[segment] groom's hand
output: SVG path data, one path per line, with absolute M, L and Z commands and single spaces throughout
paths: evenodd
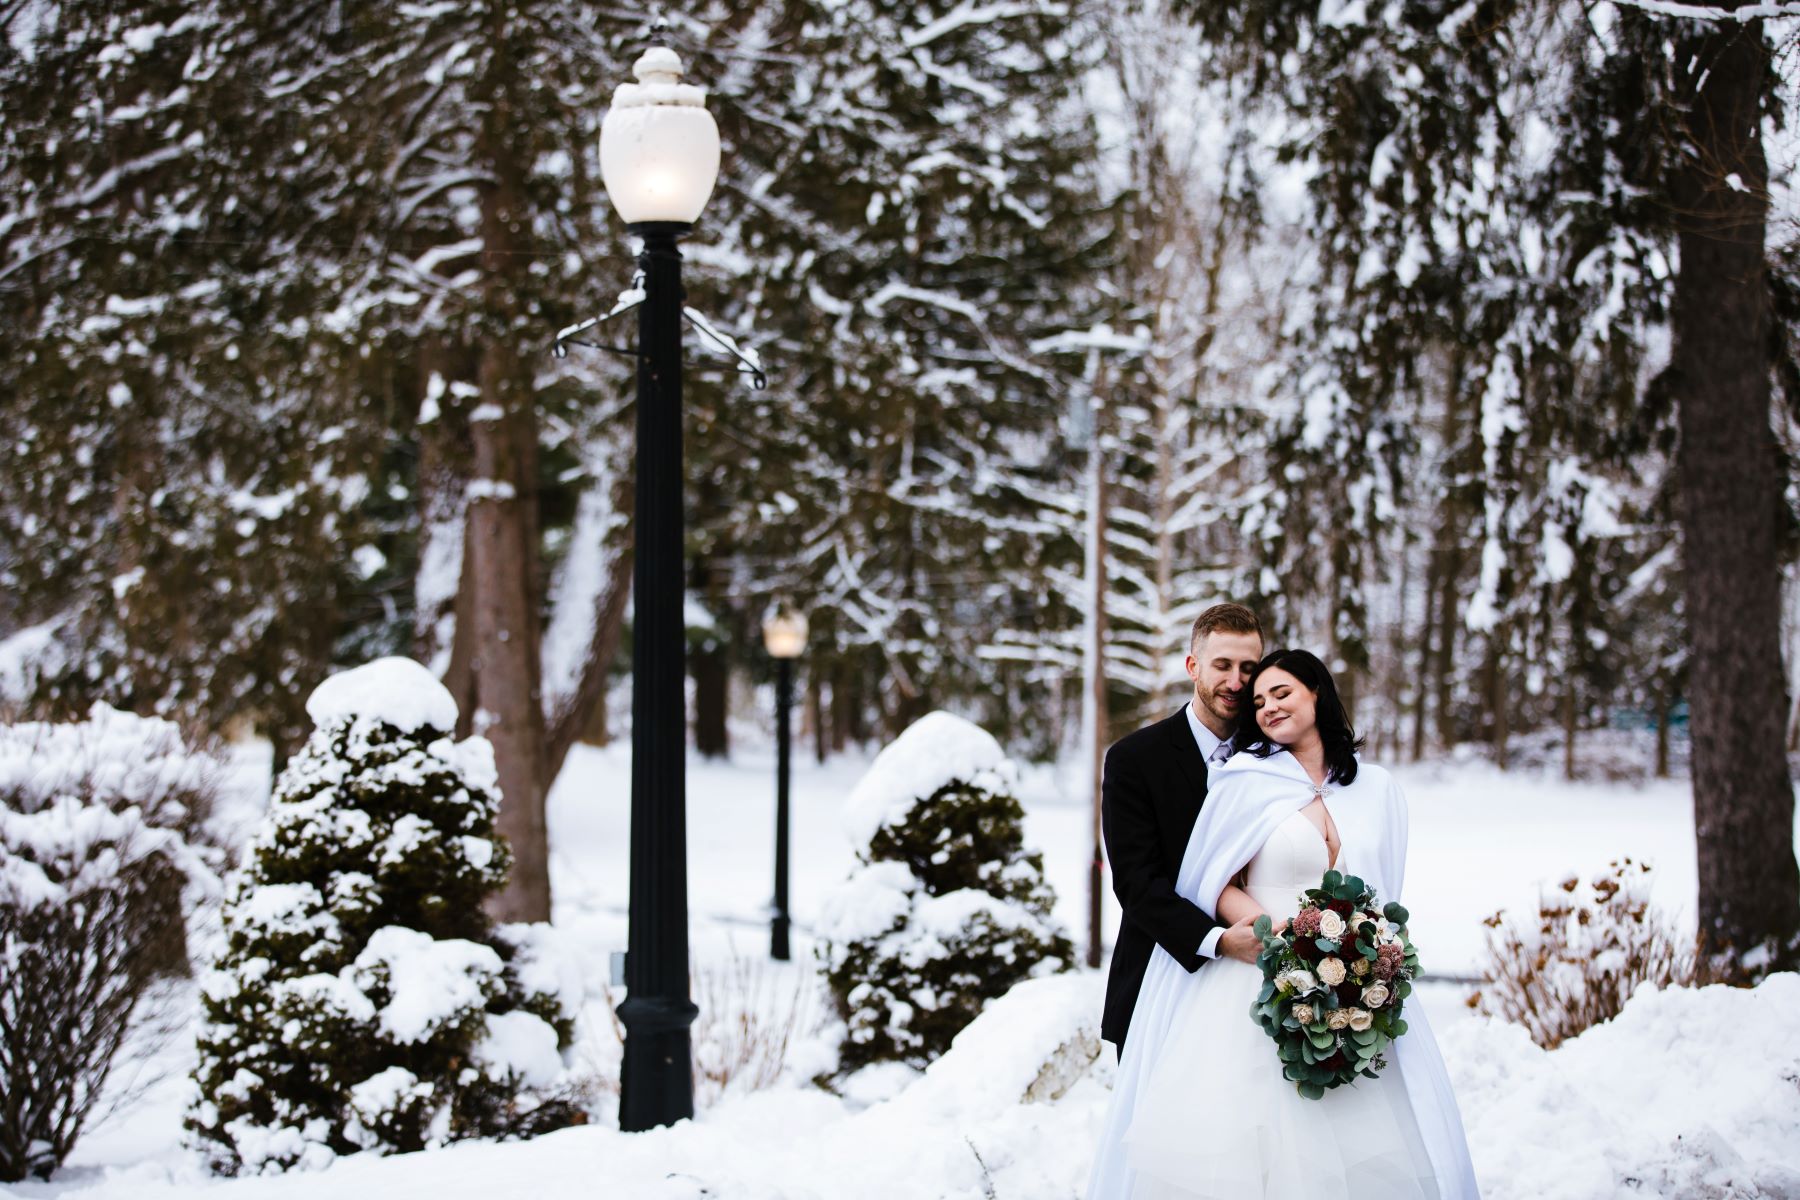
M 1262 940 L 1254 931 L 1255 915 L 1230 925 L 1221 936 L 1218 945 L 1220 957 L 1228 957 L 1254 965 L 1262 949 Z

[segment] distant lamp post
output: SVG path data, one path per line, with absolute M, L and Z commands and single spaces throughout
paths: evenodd
M 792 663 L 805 649 L 809 625 L 804 616 L 784 608 L 763 623 L 765 647 L 777 664 L 777 782 L 775 879 L 771 939 L 771 956 L 778 961 L 790 961 L 788 888 L 790 804 L 790 715 L 792 703 Z
M 625 977 L 629 995 L 617 1009 L 626 1031 L 621 1081 L 620 1124 L 624 1131 L 642 1131 L 694 1116 L 690 1027 L 698 1011 L 690 999 L 685 824 L 685 763 L 686 745 L 683 493 L 681 382 L 683 292 L 677 240 L 689 232 L 711 196 L 721 163 L 718 129 L 704 106 L 705 89 L 681 83 L 682 61 L 672 49 L 657 44 L 633 65 L 638 83 L 620 85 L 601 127 L 601 169 L 609 201 L 643 245 L 638 259 L 643 295 L 638 316 L 636 440 L 633 693 L 629 924 Z

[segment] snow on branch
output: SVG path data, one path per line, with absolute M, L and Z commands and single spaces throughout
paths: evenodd
M 1632 8 L 1656 15 L 1701 20 L 1719 20 L 1745 22 L 1767 18 L 1800 17 L 1800 3 L 1771 3 L 1746 5 L 1736 9 L 1673 2 L 1669 0 L 1612 0 L 1617 7 Z
M 905 35 L 903 42 L 908 49 L 917 49 L 967 25 L 985 24 L 1014 17 L 1040 14 L 1052 16 L 1066 16 L 1067 8 L 1060 4 L 1014 3 L 1000 2 L 984 5 L 965 3 L 943 16 L 919 29 Z
M 1141 327 L 1129 335 L 1118 332 L 1101 323 L 1087 330 L 1068 330 L 1032 341 L 1029 347 L 1033 354 L 1063 353 L 1090 350 L 1117 351 L 1133 354 L 1146 354 L 1150 348 L 1150 337 Z
M 887 283 L 862 302 L 864 309 L 869 315 L 879 317 L 890 300 L 900 299 L 938 308 L 964 317 L 973 325 L 994 358 L 1009 368 L 1040 380 L 1049 378 L 1044 371 L 1010 353 L 991 331 L 985 316 L 978 307 L 948 293 L 920 288 L 900 283 Z

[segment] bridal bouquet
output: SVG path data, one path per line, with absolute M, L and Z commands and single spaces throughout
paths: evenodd
M 1250 1013 L 1276 1043 L 1285 1076 L 1308 1098 L 1321 1098 L 1326 1090 L 1354 1081 L 1358 1073 L 1372 1078 L 1386 1066 L 1385 1051 L 1408 1028 L 1400 1013 L 1419 969 L 1418 956 L 1406 933 L 1407 910 L 1395 902 L 1379 907 L 1375 893 L 1359 878 L 1334 871 L 1326 872 L 1319 887 L 1305 892 L 1298 913 L 1281 934 L 1274 934 L 1269 916 L 1259 917 L 1254 927 L 1264 946 L 1257 962 L 1266 978 Z

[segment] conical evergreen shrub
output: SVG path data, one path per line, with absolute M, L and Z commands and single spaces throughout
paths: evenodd
M 493 827 L 499 801 L 491 746 L 478 736 L 454 743 L 455 702 L 428 671 L 406 659 L 384 659 L 326 681 L 307 704 L 317 730 L 277 781 L 269 814 L 251 845 L 223 912 L 226 952 L 202 985 L 205 1022 L 199 1038 L 198 1097 L 186 1120 L 191 1137 L 221 1174 L 260 1173 L 315 1166 L 354 1151 L 407 1152 L 467 1137 L 530 1135 L 582 1120 L 579 1096 L 563 1066 L 581 999 L 580 983 L 542 926 L 492 926 L 482 902 L 503 885 L 509 859 Z
M 1068 969 L 1073 965 L 1073 944 L 1053 918 L 1054 892 L 1045 879 L 1041 855 L 1025 848 L 1015 769 L 993 737 L 961 718 L 939 711 L 923 717 L 881 753 L 849 799 L 846 821 L 862 865 L 826 900 L 820 950 L 832 995 L 847 1029 L 839 1064 L 845 1072 L 879 1061 L 899 1061 L 922 1067 L 942 1053 L 987 1003 L 1022 980 Z

